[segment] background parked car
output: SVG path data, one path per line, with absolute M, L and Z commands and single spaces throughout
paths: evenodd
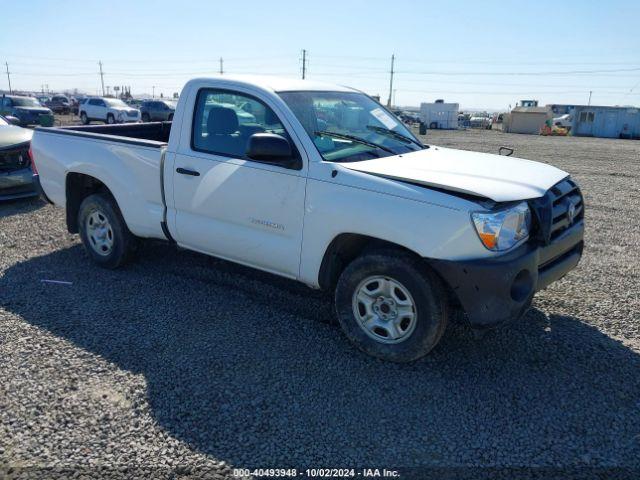
M 55 113 L 62 114 L 69 114 L 71 110 L 70 103 L 69 99 L 63 95 L 54 95 L 45 105 L 49 108 Z
M 173 102 L 162 100 L 147 100 L 149 101 L 144 101 L 140 107 L 142 122 L 158 121 L 172 121 L 175 111 L 176 104 Z
M 30 166 L 29 145 L 34 130 L 27 129 L 12 125 L 5 117 L 0 116 L 0 200 L 6 200 L 33 196 L 37 194 L 34 188 L 32 174 Z
M 71 113 L 75 114 L 73 115 L 78 115 L 79 111 L 79 106 L 82 99 L 82 98 L 71 97 L 70 100 L 70 107 Z
M 139 99 L 138 99 L 130 98 L 125 100 L 125 103 L 133 108 L 138 108 L 138 110 L 144 101 Z
M 86 125 L 92 121 L 102 121 L 109 124 L 139 122 L 141 117 L 140 110 L 132 108 L 121 100 L 113 98 L 92 97 L 80 105 L 80 116 L 82 123 Z
M 19 121 L 20 126 L 36 125 L 49 126 L 53 125 L 54 118 L 52 110 L 46 107 L 42 106 L 36 98 L 20 96 L 3 95 L 0 101 L 0 115 L 16 117 Z

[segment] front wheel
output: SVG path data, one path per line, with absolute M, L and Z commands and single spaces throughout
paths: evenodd
M 111 269 L 117 268 L 131 260 L 136 250 L 137 239 L 129 230 L 112 195 L 102 193 L 90 195 L 84 199 L 80 206 L 78 217 L 78 222 L 81 239 L 87 252 L 94 262 L 103 267 Z
M 448 322 L 447 295 L 439 278 L 420 263 L 420 259 L 402 251 L 381 251 L 363 255 L 348 265 L 341 275 L 336 288 L 335 303 L 339 323 L 348 338 L 359 348 L 370 355 L 386 360 L 398 362 L 407 362 L 415 360 L 429 353 L 440 340 Z

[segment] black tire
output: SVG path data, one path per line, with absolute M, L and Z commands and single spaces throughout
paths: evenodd
M 88 125 L 90 122 L 88 117 L 87 116 L 86 112 L 82 111 L 80 114 L 81 123 L 84 125 Z
M 118 268 L 131 260 L 136 252 L 137 244 L 137 239 L 129 230 L 113 197 L 107 193 L 97 193 L 86 197 L 81 203 L 78 215 L 78 222 L 81 239 L 87 253 L 95 263 L 105 268 L 112 269 Z M 92 214 L 101 215 L 108 221 L 113 244 L 109 251 L 99 253 L 100 248 L 96 244 L 89 231 L 88 219 Z
M 113 114 L 109 113 L 106 118 L 106 123 L 111 125 L 111 124 L 116 124 L 115 117 Z
M 148 113 L 143 113 L 141 118 L 143 123 L 144 122 L 147 123 L 151 121 Z
M 446 290 L 438 276 L 421 263 L 421 259 L 399 250 L 386 250 L 367 253 L 357 258 L 346 267 L 339 279 L 335 294 L 335 304 L 338 320 L 344 332 L 351 342 L 364 352 L 381 359 L 396 362 L 410 362 L 428 354 L 437 344 L 445 331 L 449 316 Z M 415 323 L 410 333 L 398 343 L 384 343 L 367 333 L 354 312 L 354 295 L 360 284 L 368 278 L 377 276 L 388 278 L 400 283 L 410 294 L 415 304 Z M 360 304 L 355 302 L 359 309 Z

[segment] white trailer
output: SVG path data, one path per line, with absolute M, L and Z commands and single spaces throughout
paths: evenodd
M 420 119 L 429 129 L 458 129 L 458 121 L 459 103 L 446 103 L 438 100 L 433 103 L 421 103 L 420 108 Z

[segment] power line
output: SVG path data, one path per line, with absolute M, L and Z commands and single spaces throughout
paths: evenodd
M 456 71 L 452 72 L 432 71 L 400 71 L 396 73 L 420 75 L 445 75 L 449 76 L 464 75 L 503 76 L 529 76 L 552 75 L 576 75 L 591 74 L 610 73 L 633 72 L 640 71 L 640 67 L 635 68 L 600 70 L 584 70 L 562 71 L 549 71 L 527 72 L 468 72 Z

